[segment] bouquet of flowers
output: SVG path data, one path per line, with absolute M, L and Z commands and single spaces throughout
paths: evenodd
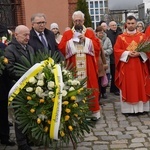
M 9 97 L 10 106 L 14 108 L 15 112 L 15 116 L 20 128 L 22 128 L 24 133 L 34 142 L 41 143 L 46 147 L 50 146 L 55 147 L 62 146 L 62 144 L 69 144 L 71 141 L 75 149 L 77 143 L 84 137 L 85 132 L 90 133 L 90 127 L 94 127 L 90 117 L 92 113 L 90 112 L 89 107 L 89 100 L 93 98 L 92 96 L 92 89 L 85 88 L 86 79 L 79 81 L 75 76 L 75 69 L 68 65 L 63 62 L 61 63 L 56 63 L 53 58 L 47 57 L 43 62 L 37 63 L 37 58 L 43 58 L 36 55 L 32 61 L 32 63 L 36 62 L 35 66 L 34 64 L 20 79 L 22 79 L 16 83 L 10 92 Z M 28 65 L 29 67 L 31 63 L 24 58 L 23 59 L 26 63 L 26 67 L 19 64 L 16 64 L 15 68 L 17 73 L 21 75 L 25 71 Z
M 149 39 L 143 40 L 142 40 L 138 45 L 135 51 L 140 52 L 150 52 L 150 39 L 148 38 Z

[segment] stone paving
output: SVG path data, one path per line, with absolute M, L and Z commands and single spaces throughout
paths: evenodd
M 92 129 L 90 134 L 86 134 L 84 141 L 83 141 L 77 145 L 77 150 L 150 150 L 150 113 L 142 115 L 134 116 L 129 116 L 127 117 L 122 114 L 121 115 L 120 107 L 119 96 L 115 96 L 114 94 L 109 93 L 108 98 L 107 100 L 101 99 L 101 101 L 103 104 L 101 110 L 101 119 L 95 123 L 95 128 Z M 12 147 L 0 145 L 0 150 L 17 150 L 17 145 Z M 15 140 L 15 136 L 13 127 L 11 127 L 10 134 L 12 140 Z M 70 144 L 70 146 L 61 148 L 63 150 L 73 150 L 73 148 Z M 33 150 L 44 150 L 44 148 L 42 147 L 32 147 Z M 51 148 L 46 149 L 51 150 Z

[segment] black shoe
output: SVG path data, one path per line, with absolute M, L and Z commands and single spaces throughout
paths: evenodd
M 20 145 L 22 146 L 18 146 L 18 150 L 33 150 L 29 147 L 31 146 L 25 145 Z
M 91 120 L 92 121 L 96 122 L 97 121 L 101 118 L 92 117 Z
M 1 138 L 1 144 L 4 145 L 9 146 L 13 146 L 17 144 L 13 141 L 9 140 L 2 140 Z
M 103 93 L 102 96 L 103 99 L 107 99 L 107 94 L 105 93 Z
M 119 96 L 121 94 L 118 92 L 114 92 L 115 95 Z

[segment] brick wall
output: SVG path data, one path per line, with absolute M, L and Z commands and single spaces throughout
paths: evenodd
M 69 23 L 69 27 L 72 27 L 72 15 L 75 10 L 76 10 L 77 2 L 79 0 L 68 0 L 68 5 L 69 9 L 68 7 L 69 11 L 69 15 L 68 17 Z
M 25 12 L 24 14 L 25 10 L 24 7 L 25 9 L 24 4 L 24 0 L 16 0 L 15 2 L 16 4 L 20 4 L 22 5 L 18 5 L 16 8 L 16 23 L 17 25 L 24 24 L 25 26 Z M 18 6 L 19 6 L 19 7 L 18 8 Z

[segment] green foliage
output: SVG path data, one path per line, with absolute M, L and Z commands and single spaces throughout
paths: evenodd
M 135 51 L 140 52 L 150 52 L 150 39 L 145 39 L 147 40 L 142 40 L 138 45 Z
M 79 10 L 82 11 L 85 15 L 85 20 L 84 25 L 87 27 L 92 27 L 92 23 L 88 8 L 88 4 L 87 4 L 86 0 L 78 0 L 77 5 L 77 9 L 75 10 Z
M 44 67 L 42 71 L 32 78 L 21 91 L 15 98 L 15 100 L 11 102 L 11 107 L 15 108 L 15 114 L 16 122 L 18 122 L 19 128 L 22 128 L 24 133 L 28 136 L 31 141 L 39 144 L 40 143 L 47 147 L 49 147 L 50 144 L 53 148 L 60 147 L 64 144 L 66 145 L 72 141 L 74 148 L 78 142 L 83 138 L 86 132 L 90 134 L 90 128 L 94 126 L 93 122 L 91 121 L 92 115 L 91 117 L 92 112 L 89 109 L 89 105 L 90 101 L 93 97 L 92 96 L 93 90 L 91 89 L 85 88 L 86 79 L 79 81 L 75 78 L 74 73 L 74 69 L 63 62 L 60 64 L 62 72 L 64 86 L 62 94 L 62 106 L 60 123 L 59 132 L 58 136 L 60 137 L 58 141 L 51 139 L 49 135 L 51 123 L 53 107 L 54 105 L 54 100 L 56 93 L 57 85 L 56 87 L 53 69 L 57 59 L 57 54 L 54 54 L 53 57 L 55 59 L 54 64 L 48 64 Z M 15 65 L 16 73 L 21 76 L 35 63 L 40 63 L 41 59 L 48 59 L 49 55 L 50 54 L 38 52 L 37 55 L 30 54 L 32 59 L 30 62 L 22 56 L 23 65 L 17 64 Z M 54 86 L 48 87 L 49 82 L 54 82 Z M 38 82 L 40 80 L 42 80 L 44 84 L 39 86 Z M 41 91 L 35 91 L 40 87 Z M 48 93 L 54 93 L 53 96 Z M 66 93 L 65 95 L 63 94 L 64 90 Z

